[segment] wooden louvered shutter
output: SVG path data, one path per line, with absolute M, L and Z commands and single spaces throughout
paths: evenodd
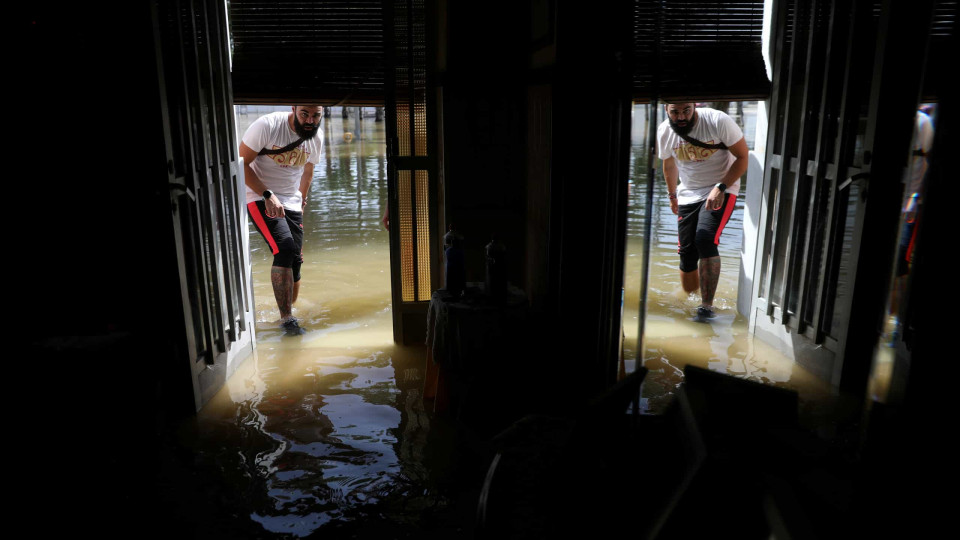
M 339 105 L 384 105 L 384 31 L 383 4 L 381 0 L 313 1 L 231 0 L 229 12 L 232 35 L 232 67 L 234 102 L 238 104 L 268 103 Z
M 732 1 L 728 2 L 655 0 L 634 0 L 634 100 L 648 101 L 654 98 L 705 101 L 719 99 L 767 99 L 771 84 L 767 78 L 762 55 L 763 0 Z
M 960 2 L 953 0 L 941 0 L 935 3 L 933 18 L 930 28 L 930 39 L 927 51 L 922 101 L 937 101 L 950 91 L 950 80 L 954 71 L 951 67 L 955 62 L 956 39 L 958 11 L 960 11 Z

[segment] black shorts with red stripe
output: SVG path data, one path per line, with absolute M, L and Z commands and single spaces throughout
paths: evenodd
M 302 212 L 284 209 L 285 216 L 277 218 L 268 217 L 265 212 L 264 200 L 247 203 L 247 210 L 257 229 L 265 239 L 274 256 L 273 266 L 288 268 L 293 270 L 294 281 L 299 281 L 302 262 L 303 229 Z
M 718 247 L 721 233 L 729 220 L 735 206 L 736 195 L 724 194 L 724 204 L 718 210 L 710 210 L 706 208 L 705 199 L 696 203 L 679 206 L 678 217 L 678 227 L 680 263 L 680 271 L 685 272 L 697 271 L 699 259 L 719 256 Z

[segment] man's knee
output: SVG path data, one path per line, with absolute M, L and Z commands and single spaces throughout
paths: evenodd
M 301 277 L 301 272 L 302 260 L 299 256 L 295 258 L 291 267 L 293 275 L 294 282 L 296 283 L 300 281 Z
M 273 264 L 276 267 L 289 268 L 293 269 L 295 264 L 298 263 L 299 257 L 299 253 L 295 251 L 281 248 L 278 253 L 274 255 Z M 299 264 L 297 264 L 297 268 L 299 269 Z
M 716 233 L 706 229 L 701 229 L 696 231 L 695 240 L 695 244 L 701 258 L 706 258 L 715 257 L 719 255 L 717 244 L 715 243 L 716 237 Z

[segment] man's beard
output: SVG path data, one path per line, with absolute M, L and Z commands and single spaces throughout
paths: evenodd
M 693 116 L 690 120 L 685 121 L 684 125 L 679 125 L 668 118 L 669 126 L 679 135 L 687 135 L 693 128 L 696 122 L 697 118 L 696 111 Z
M 305 129 L 303 123 L 302 125 L 294 115 L 294 130 L 297 135 L 305 140 L 311 139 L 318 133 L 319 123 L 311 125 L 312 129 Z

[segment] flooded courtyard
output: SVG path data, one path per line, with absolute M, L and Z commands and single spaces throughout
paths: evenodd
M 443 537 L 470 536 L 461 524 L 471 522 L 477 493 L 463 487 L 481 481 L 489 456 L 450 435 L 451 426 L 424 409 L 422 395 L 425 349 L 393 344 L 388 234 L 380 222 L 387 199 L 384 122 L 375 122 L 371 108 L 359 123 L 355 116 L 344 120 L 337 109 L 323 121 L 324 147 L 304 214 L 304 258 L 300 296 L 293 310 L 308 334 L 298 338 L 282 338 L 269 277 L 272 254 L 261 236 L 250 226 L 251 253 L 256 309 L 257 349 L 201 414 L 197 424 L 198 466 L 210 483 L 223 518 L 209 526 L 237 537 L 303 537 L 337 531 L 347 534 L 383 533 L 387 537 L 423 537 L 418 532 L 428 528 Z M 682 292 L 677 271 L 676 218 L 669 210 L 663 178 L 657 179 L 653 209 L 643 208 L 646 167 L 644 160 L 645 106 L 635 106 L 624 301 L 624 354 L 628 373 L 636 366 L 639 291 L 645 212 L 653 212 L 647 319 L 641 362 L 650 371 L 642 389 L 641 410 L 652 415 L 663 411 L 683 379 L 682 369 L 687 364 L 800 391 L 802 401 L 831 393 L 828 388 L 776 351 L 750 337 L 745 319 L 735 311 L 744 197 L 738 197 L 736 210 L 721 239 L 722 273 L 716 297 L 718 317 L 707 325 L 689 320 L 700 299 Z M 239 134 L 263 112 L 237 115 Z M 756 104 L 744 108 L 748 144 L 752 147 L 749 116 Z

